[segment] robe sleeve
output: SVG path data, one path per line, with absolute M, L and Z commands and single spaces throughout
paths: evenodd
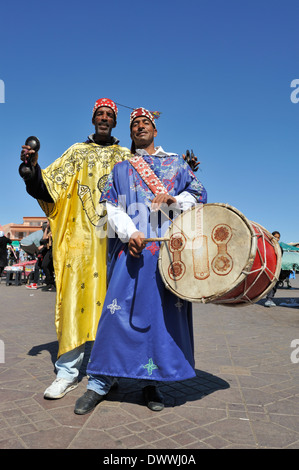
M 116 164 L 113 169 L 109 175 L 103 191 L 102 192 L 100 202 L 106 201 L 114 206 L 121 205 L 125 211 L 126 206 L 124 194 L 125 196 L 126 192 L 123 187 L 123 182 L 127 182 L 127 177 L 126 171 L 127 162 L 121 162 Z M 122 164 L 120 167 L 120 163 Z
M 53 203 L 53 199 L 49 193 L 42 177 L 41 167 L 37 164 L 35 167 L 35 174 L 33 178 L 27 181 L 26 182 L 26 189 L 27 191 L 33 198 L 42 200 L 49 203 Z
M 121 205 L 115 206 L 107 201 L 106 206 L 108 217 L 108 221 L 111 227 L 115 232 L 123 243 L 128 243 L 131 237 L 134 232 L 138 231 L 134 223 Z

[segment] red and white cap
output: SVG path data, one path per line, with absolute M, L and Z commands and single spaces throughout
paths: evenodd
M 110 108 L 114 111 L 115 117 L 116 120 L 117 118 L 118 109 L 116 105 L 112 100 L 105 98 L 101 98 L 96 101 L 93 110 L 93 117 L 95 112 L 99 107 L 108 107 Z
M 132 123 L 137 117 L 144 116 L 148 118 L 152 123 L 155 129 L 156 127 L 155 120 L 153 114 L 149 111 L 142 107 L 134 109 L 130 116 L 130 129 L 132 124 Z

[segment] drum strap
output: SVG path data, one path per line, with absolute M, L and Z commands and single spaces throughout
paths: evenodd
M 168 192 L 158 177 L 150 167 L 146 161 L 140 156 L 135 156 L 129 160 L 130 163 L 135 169 L 149 188 L 153 193 L 154 195 L 163 194 L 167 194 Z

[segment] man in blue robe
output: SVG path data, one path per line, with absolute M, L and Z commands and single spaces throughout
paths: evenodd
M 164 152 L 163 148 L 154 146 L 154 138 L 158 135 L 154 119 L 150 112 L 141 107 L 131 113 L 130 125 L 131 137 L 136 149 L 134 158 L 116 165 L 112 171 L 102 194 L 101 201 L 106 202 L 109 224 L 117 236 L 108 233 L 109 241 L 108 279 L 109 284 L 95 341 L 87 371 L 89 377 L 86 393 L 76 401 L 75 414 L 85 414 L 93 410 L 109 391 L 116 377 L 136 378 L 145 381 L 143 392 L 145 402 L 152 411 L 161 411 L 164 406 L 162 397 L 157 387 L 157 382 L 186 380 L 195 376 L 192 313 L 192 306 L 190 302 L 180 299 L 166 288 L 161 278 L 158 267 L 159 241 L 145 242 L 145 237 L 159 238 L 171 222 L 167 216 L 162 224 L 160 215 L 165 214 L 164 207 L 180 212 L 197 203 L 206 203 L 206 191 L 182 157 L 176 154 Z

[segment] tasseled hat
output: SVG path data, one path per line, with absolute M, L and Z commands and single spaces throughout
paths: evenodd
M 149 111 L 142 107 L 134 109 L 132 112 L 130 116 L 130 129 L 132 124 L 132 123 L 137 117 L 144 116 L 148 118 L 152 123 L 155 129 L 156 127 L 155 120 L 153 114 Z
M 115 120 L 117 119 L 118 109 L 116 105 L 112 100 L 105 98 L 101 98 L 96 101 L 94 106 L 93 111 L 92 117 L 94 117 L 94 114 L 98 107 L 107 107 L 111 108 L 114 112 L 115 116 Z

